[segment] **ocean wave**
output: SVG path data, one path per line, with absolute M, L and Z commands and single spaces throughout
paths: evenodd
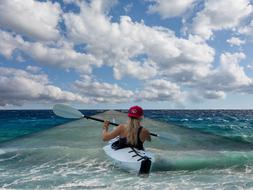
M 2 149 L 0 149 L 0 155 L 1 155 L 6 153 L 7 152 Z
M 242 167 L 249 166 L 253 166 L 253 151 L 211 151 L 202 150 L 198 151 L 160 151 L 156 153 L 156 160 L 153 167 L 154 171 L 171 171 L 184 170 L 191 171 L 203 169 L 220 169 L 229 168 L 233 166 Z
M 111 187 L 112 186 L 107 184 L 101 183 L 101 180 L 97 179 L 93 179 L 88 181 L 87 180 L 83 181 L 80 181 L 70 182 L 59 186 L 55 189 L 107 189 Z

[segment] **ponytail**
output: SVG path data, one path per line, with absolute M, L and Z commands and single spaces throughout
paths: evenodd
M 136 118 L 131 117 L 129 118 L 128 129 L 127 142 L 132 145 L 137 145 L 138 143 L 138 129 L 140 125 L 140 120 L 142 119 L 138 119 Z

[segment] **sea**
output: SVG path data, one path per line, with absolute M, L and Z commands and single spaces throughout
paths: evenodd
M 154 153 L 156 160 L 149 175 L 143 176 L 128 172 L 116 167 L 113 163 L 105 154 L 102 148 L 107 144 L 101 140 L 102 123 L 85 119 L 78 120 L 62 118 L 54 114 L 52 110 L 0 110 L 0 189 L 118 189 L 134 189 L 138 190 L 185 189 L 205 190 L 220 189 L 228 190 L 245 189 L 253 189 L 253 110 L 144 110 L 143 125 L 151 131 L 160 134 L 162 138 L 152 137 L 152 141 L 145 143 L 145 148 Z M 105 110 L 79 110 L 86 116 L 97 116 L 120 123 L 125 121 L 106 114 Z M 116 110 L 125 114 L 127 110 Z

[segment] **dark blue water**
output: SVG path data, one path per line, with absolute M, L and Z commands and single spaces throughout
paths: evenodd
M 149 110 L 145 112 L 148 117 L 165 122 L 172 123 L 176 125 L 197 130 L 204 132 L 232 138 L 235 139 L 249 142 L 253 142 L 252 138 L 253 130 L 253 110 L 158 110 L 160 111 L 154 110 Z
M 72 120 L 59 117 L 55 115 L 52 111 L 53 110 L 0 110 L 0 142 L 6 141 L 12 139 L 44 130 L 63 124 Z M 95 111 L 91 110 L 89 111 L 83 111 L 84 114 L 91 115 L 98 113 L 98 111 Z
M 252 142 L 251 138 L 253 133 L 253 110 L 145 110 L 145 117 L 151 118 L 157 120 L 164 122 L 170 123 L 183 127 L 190 128 L 204 132 L 233 138 L 238 139 L 245 141 Z M 50 110 L 0 110 L 0 142 L 16 138 L 21 136 L 26 135 L 44 130 L 62 124 L 72 120 L 58 117 Z M 82 114 L 90 116 L 102 112 L 102 110 L 82 110 Z M 122 110 L 125 112 L 127 110 Z

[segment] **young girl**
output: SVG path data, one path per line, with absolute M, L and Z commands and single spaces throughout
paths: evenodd
M 113 145 L 112 145 L 114 149 L 118 149 L 128 147 L 132 147 L 136 148 L 140 150 L 144 150 L 144 148 L 143 144 L 146 140 L 151 141 L 150 133 L 146 128 L 142 127 L 140 123 L 142 118 L 143 118 L 143 110 L 141 107 L 137 106 L 132 106 L 128 111 L 128 115 L 129 119 L 127 124 L 121 124 L 114 129 L 114 130 L 110 132 L 108 131 L 109 125 L 109 121 L 104 121 L 102 135 L 103 141 L 108 141 L 118 136 L 119 136 L 119 140 L 113 143 Z

